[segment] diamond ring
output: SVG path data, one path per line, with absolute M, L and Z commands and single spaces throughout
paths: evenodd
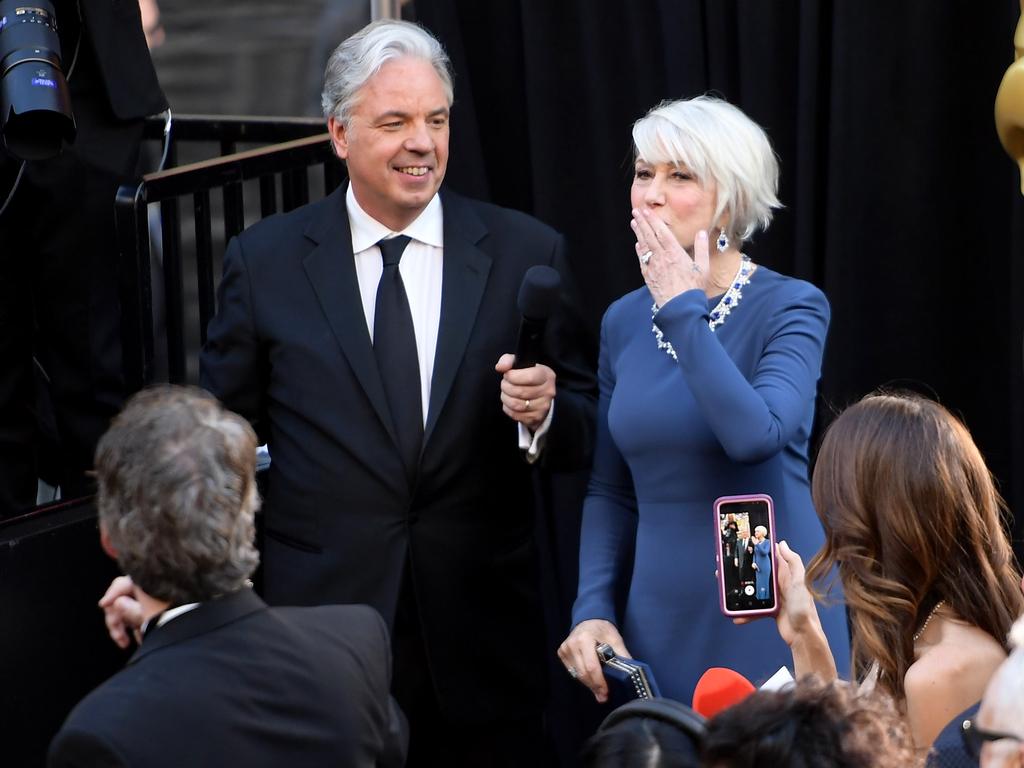
M 692 272 L 699 274 L 702 272 L 701 268 L 695 263 L 693 263 L 691 267 Z
M 524 411 L 528 411 L 530 410 L 531 400 L 527 399 L 524 402 Z
M 639 257 L 642 264 L 646 266 L 650 260 L 653 254 L 653 250 L 648 250 Z
M 573 665 L 567 668 L 568 675 L 575 680 L 579 677 L 578 671 Z

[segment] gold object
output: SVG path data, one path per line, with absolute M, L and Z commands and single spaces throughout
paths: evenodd
M 1021 171 L 1021 188 L 1024 195 L 1024 0 L 1021 0 L 1021 16 L 1014 35 L 1015 60 L 1006 71 L 996 96 L 995 107 L 995 120 L 997 132 L 1004 149 L 1017 163 Z

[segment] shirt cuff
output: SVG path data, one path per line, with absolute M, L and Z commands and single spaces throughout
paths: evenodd
M 537 430 L 531 434 L 530 430 L 522 424 L 518 423 L 518 436 L 519 448 L 525 452 L 526 461 L 530 464 L 537 462 L 546 441 L 546 436 L 551 424 L 555 406 L 553 399 L 545 419 Z

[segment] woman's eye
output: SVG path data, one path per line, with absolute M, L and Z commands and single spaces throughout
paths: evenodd
M 680 171 L 675 171 L 672 175 L 673 178 L 677 180 L 688 181 L 693 179 L 692 175 L 686 172 Z
M 649 179 L 652 175 L 650 171 L 646 169 L 637 169 L 635 172 L 635 178 L 640 179 Z

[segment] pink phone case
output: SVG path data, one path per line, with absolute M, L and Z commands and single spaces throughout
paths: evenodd
M 720 608 L 723 614 L 730 617 L 748 617 L 774 615 L 778 612 L 777 557 L 777 540 L 774 516 L 774 506 L 772 498 L 766 494 L 749 494 L 747 495 L 723 496 L 714 501 L 714 521 L 716 564 Z M 730 611 L 726 606 L 724 565 L 721 561 L 721 544 L 720 511 L 722 506 L 730 503 L 761 501 L 767 502 L 769 525 L 769 541 L 771 542 L 772 566 L 771 582 L 775 605 L 771 608 Z

